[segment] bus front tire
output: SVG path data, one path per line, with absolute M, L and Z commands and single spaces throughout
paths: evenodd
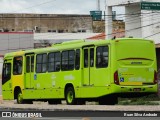
M 19 90 L 17 93 L 17 103 L 19 104 L 23 104 L 24 102 L 22 92 Z
M 66 102 L 68 105 L 75 105 L 76 103 L 75 95 L 74 88 L 72 87 L 68 87 L 65 92 L 65 96 Z

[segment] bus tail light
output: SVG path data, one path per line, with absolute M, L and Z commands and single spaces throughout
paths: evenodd
M 155 70 L 154 73 L 154 84 L 157 84 L 158 82 L 157 76 L 157 72 Z
M 117 70 L 114 74 L 114 83 L 118 85 L 119 85 L 119 80 L 118 76 L 118 72 Z

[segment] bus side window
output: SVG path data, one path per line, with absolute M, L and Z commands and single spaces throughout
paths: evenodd
M 47 58 L 47 54 L 46 53 L 44 54 L 39 54 L 37 55 L 36 64 L 36 72 L 39 73 L 43 73 L 47 71 L 47 65 L 48 59 Z
M 3 66 L 2 81 L 2 85 L 5 81 L 10 80 L 11 76 L 11 63 L 4 63 Z
M 75 51 L 74 50 L 70 50 L 69 53 L 69 57 L 68 61 L 69 59 L 68 64 L 69 62 L 68 66 L 68 70 L 73 70 L 74 69 L 74 65 L 75 57 L 74 58 L 75 54 Z
M 106 46 L 99 46 L 101 47 L 97 47 L 96 54 L 96 67 L 99 68 L 103 68 L 108 66 L 108 47 Z
M 40 54 L 39 53 L 36 57 L 36 71 L 37 73 L 41 73 L 42 69 L 41 71 L 42 68 L 42 64 L 41 66 L 42 60 L 42 55 Z
M 47 65 L 48 61 L 47 54 L 43 54 L 42 69 L 42 71 L 43 73 L 47 71 Z
M 68 55 L 69 57 L 68 53 L 69 55 L 68 51 L 63 51 L 62 54 L 62 59 L 61 70 L 66 71 L 64 70 L 68 70 L 68 62 L 69 58 Z
M 54 72 L 55 70 L 55 64 L 54 63 L 55 59 L 54 55 L 56 54 L 53 53 L 49 53 L 48 56 L 48 72 Z
M 22 64 L 23 66 L 22 62 L 23 64 L 22 57 L 15 57 L 13 63 L 13 73 L 14 75 L 18 75 L 22 74 Z
M 94 48 L 90 48 L 90 67 L 93 67 L 94 65 Z
M 80 50 L 78 49 L 76 50 L 75 61 L 75 69 L 78 70 L 79 70 L 80 66 Z
M 88 49 L 84 49 L 84 68 L 87 68 L 88 66 Z
M 29 73 L 30 71 L 30 56 L 26 56 L 26 72 Z
M 56 52 L 55 55 L 55 63 L 54 61 L 55 67 L 55 71 L 60 71 L 61 63 L 61 53 L 60 52 Z
M 31 72 L 34 72 L 34 56 L 31 56 Z
M 62 64 L 61 68 L 63 71 L 72 70 L 74 69 L 74 61 L 75 57 L 74 59 L 75 53 L 75 51 L 73 50 L 66 50 L 68 51 L 63 51 L 62 54 Z

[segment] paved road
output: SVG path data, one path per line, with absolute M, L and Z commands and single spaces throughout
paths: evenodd
M 0 104 L 0 108 L 7 109 L 13 109 L 30 110 L 37 110 L 54 111 L 52 110 L 57 111 L 67 111 L 65 110 L 76 111 L 78 110 L 83 111 L 160 111 L 160 105 L 67 105 L 63 104 L 57 105 L 48 105 L 48 103 L 46 102 L 34 102 L 34 104 L 17 104 L 13 101 L 4 101 L 2 102 L 4 103 Z
M 34 102 L 34 104 L 16 104 L 15 101 L 3 101 L 3 104 L 0 104 L 0 120 L 18 120 L 15 118 L 1 118 L 2 114 L 2 112 L 9 112 L 11 113 L 11 117 L 21 114 L 27 114 L 26 116 L 28 117 L 28 113 L 41 113 L 40 117 L 24 118 L 23 119 L 27 120 L 34 120 L 32 119 L 39 120 L 86 120 L 123 120 L 127 117 L 127 119 L 132 120 L 151 120 L 149 119 L 155 120 L 159 120 L 160 116 L 160 105 L 154 105 L 150 106 L 142 105 L 134 105 L 130 106 L 126 105 L 127 106 L 121 105 L 116 105 L 112 106 L 104 105 L 67 105 L 63 104 L 59 105 L 48 105 L 48 103 L 46 102 Z M 151 115 L 158 115 L 156 116 L 146 116 L 148 117 L 143 116 L 144 114 Z M 138 115 L 140 116 L 137 117 L 137 114 Z M 18 118 L 19 119 L 22 119 L 22 118 Z M 126 115 L 127 113 L 127 116 L 124 116 Z

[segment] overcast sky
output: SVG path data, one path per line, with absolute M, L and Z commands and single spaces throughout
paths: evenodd
M 90 12 L 88 11 L 97 10 L 96 0 L 0 0 L 0 13 L 31 13 L 54 14 L 90 14 Z M 105 0 L 101 0 L 101 10 L 104 11 L 105 9 Z M 117 14 L 121 13 L 125 10 L 122 8 L 116 8 L 112 9 L 117 11 Z

